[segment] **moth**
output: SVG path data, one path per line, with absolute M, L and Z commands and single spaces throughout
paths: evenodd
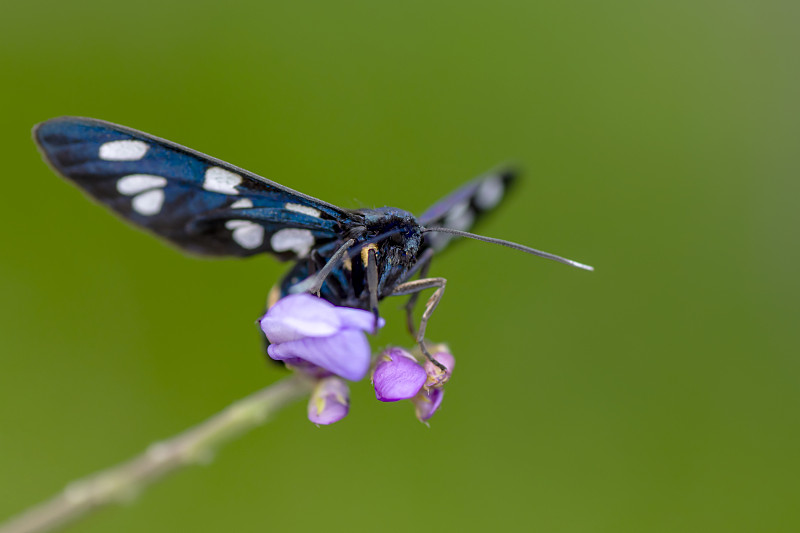
M 378 302 L 388 296 L 410 295 L 406 309 L 409 330 L 425 355 L 435 362 L 424 345 L 426 325 L 444 293 L 446 278 L 427 276 L 432 257 L 443 249 L 454 236 L 466 237 L 506 246 L 591 271 L 590 266 L 511 242 L 467 233 L 475 221 L 502 201 L 516 176 L 512 170 L 493 172 L 471 181 L 439 201 L 418 217 L 400 208 L 344 209 L 294 190 L 230 164 L 169 141 L 130 128 L 91 118 L 59 117 L 39 124 L 33 130 L 34 139 L 45 159 L 56 173 L 72 182 L 92 198 L 135 225 L 145 229 L 188 252 L 209 256 L 247 256 L 266 253 L 295 263 L 277 287 L 273 300 L 291 293 L 305 291 L 317 294 L 335 305 L 370 310 L 378 323 Z M 420 291 L 432 290 L 417 328 L 412 313 Z

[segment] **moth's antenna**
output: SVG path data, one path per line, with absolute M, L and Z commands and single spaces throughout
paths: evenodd
M 513 242 L 479 235 L 444 227 L 437 227 L 433 228 L 426 228 L 421 231 L 424 233 L 433 232 L 446 233 L 490 243 L 497 244 L 527 253 L 540 257 L 553 260 L 568 265 L 590 271 L 594 271 L 594 267 L 559 256 L 535 249 Z

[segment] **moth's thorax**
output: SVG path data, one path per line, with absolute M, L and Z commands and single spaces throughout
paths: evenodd
M 390 295 L 397 285 L 407 280 L 409 273 L 417 261 L 422 241 L 422 227 L 411 213 L 398 208 L 385 207 L 376 209 L 366 209 L 352 212 L 353 223 L 342 228 L 339 239 L 313 251 L 309 257 L 298 262 L 281 283 L 281 295 L 288 294 L 290 287 L 323 268 L 346 239 L 355 239 L 354 243 L 342 264 L 334 268 L 321 288 L 321 296 L 338 305 L 370 309 L 370 300 L 367 282 L 366 250 L 374 248 L 378 277 L 377 291 L 380 298 Z

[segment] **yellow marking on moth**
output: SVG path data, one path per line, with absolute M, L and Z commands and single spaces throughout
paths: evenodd
M 366 267 L 368 263 L 369 251 L 374 250 L 377 256 L 378 249 L 376 244 L 372 243 L 365 246 L 361 249 L 361 261 Z
M 281 292 L 280 288 L 277 284 L 273 285 L 268 294 L 267 303 L 267 309 L 269 309 L 276 304 L 280 297 Z

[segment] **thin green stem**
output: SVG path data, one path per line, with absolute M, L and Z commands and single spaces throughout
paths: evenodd
M 52 530 L 70 523 L 106 505 L 127 502 L 148 486 L 166 475 L 186 466 L 207 462 L 223 444 L 264 423 L 274 414 L 289 404 L 310 393 L 313 383 L 301 375 L 297 374 L 271 385 L 230 405 L 222 411 L 196 426 L 172 438 L 152 444 L 141 454 L 128 461 L 83 479 L 70 483 L 60 494 L 19 514 L 0 526 L 0 533 L 38 533 Z

